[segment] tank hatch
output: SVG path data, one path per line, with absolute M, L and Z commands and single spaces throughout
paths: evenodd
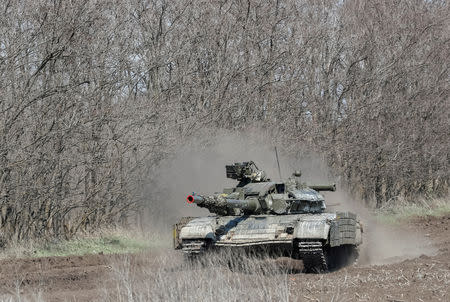
M 260 183 L 250 183 L 246 185 L 243 187 L 243 191 L 246 196 L 251 195 L 256 195 L 263 196 L 267 194 L 274 193 L 275 191 L 275 187 L 276 183 L 274 182 L 262 182 Z

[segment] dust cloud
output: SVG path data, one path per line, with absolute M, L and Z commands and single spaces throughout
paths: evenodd
M 259 168 L 264 170 L 271 179 L 276 181 L 280 180 L 275 153 L 273 140 L 269 139 L 266 134 L 253 131 L 238 134 L 226 132 L 216 133 L 210 133 L 206 132 L 194 139 L 190 139 L 168 159 L 164 160 L 152 174 L 151 187 L 146 188 L 148 198 L 150 205 L 148 219 L 152 221 L 153 228 L 157 225 L 160 230 L 170 230 L 170 226 L 183 216 L 203 216 L 210 215 L 208 210 L 186 203 L 186 196 L 194 192 L 201 194 L 207 194 L 222 191 L 224 187 L 231 187 L 236 185 L 236 181 L 225 177 L 225 164 L 253 160 Z M 416 257 L 422 254 L 431 254 L 435 252 L 425 236 L 397 227 L 382 225 L 376 221 L 373 211 L 364 206 L 363 202 L 355 200 L 343 190 L 339 180 L 333 177 L 324 160 L 315 154 L 304 150 L 296 156 L 289 156 L 278 147 L 282 179 L 290 176 L 294 170 L 302 170 L 302 176 L 301 181 L 310 184 L 317 184 L 338 183 L 337 192 L 323 192 L 328 207 L 327 212 L 347 210 L 357 213 L 362 221 L 364 231 L 363 238 L 364 242 L 360 250 L 360 264 L 380 264 L 400 261 L 404 259 Z
M 244 134 L 229 133 L 224 131 L 211 133 L 206 131 L 196 138 L 186 141 L 181 148 L 175 151 L 173 156 L 163 161 L 156 170 L 152 172 L 152 177 L 151 187 L 147 188 L 147 195 L 153 209 L 164 209 L 165 213 L 158 213 L 162 216 L 173 218 L 188 216 L 209 215 L 208 211 L 191 204 L 186 204 L 186 196 L 194 192 L 201 194 L 207 194 L 222 191 L 224 187 L 231 187 L 236 185 L 236 181 L 225 177 L 225 164 L 253 160 L 259 168 L 265 170 L 269 177 L 274 180 L 280 180 L 273 143 L 263 135 L 251 132 Z M 289 176 L 294 169 L 290 167 L 290 162 L 286 159 L 281 150 L 279 150 L 280 164 L 283 178 Z
M 337 191 L 326 194 L 325 198 L 329 206 L 327 211 L 352 211 L 358 215 L 363 225 L 363 243 L 360 249 L 359 263 L 363 265 L 373 265 L 393 263 L 418 257 L 422 255 L 432 255 L 436 253 L 436 249 L 431 244 L 430 240 L 423 234 L 407 229 L 407 226 L 401 225 L 385 225 L 377 221 L 374 210 L 365 207 L 363 202 L 355 200 L 344 190 L 338 185 Z

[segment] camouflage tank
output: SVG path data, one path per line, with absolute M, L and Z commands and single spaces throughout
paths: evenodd
M 207 196 L 193 193 L 187 197 L 187 202 L 207 209 L 214 215 L 205 217 L 183 217 L 174 227 L 174 247 L 181 250 L 188 256 L 200 256 L 205 252 L 222 248 L 251 250 L 268 255 L 285 256 L 303 260 L 304 272 L 325 272 L 342 266 L 356 259 L 358 246 L 362 243 L 362 225 L 355 214 L 348 212 L 326 212 L 326 205 L 320 191 L 335 191 L 335 185 L 307 185 L 299 181 L 301 173 L 296 171 L 286 182 L 275 182 L 270 180 L 263 171 L 258 169 L 253 161 L 226 165 L 226 177 L 239 181 L 236 187 L 223 189 L 223 192 Z

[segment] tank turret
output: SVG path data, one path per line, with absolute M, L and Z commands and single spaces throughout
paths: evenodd
M 206 196 L 193 193 L 192 195 L 187 196 L 187 202 L 196 204 L 197 206 L 207 208 L 210 212 L 220 215 L 278 214 L 307 213 L 322 213 L 325 209 L 324 199 L 318 191 L 335 191 L 335 184 L 327 185 L 308 185 L 300 183 L 298 179 L 302 173 L 296 170 L 291 178 L 284 182 L 273 182 L 268 178 L 263 170 L 258 169 L 254 162 L 250 161 L 226 166 L 226 177 L 240 181 L 235 188 L 227 188 L 221 193 L 216 193 L 212 195 Z

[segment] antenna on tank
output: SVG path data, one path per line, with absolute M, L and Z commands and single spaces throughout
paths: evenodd
M 278 169 L 280 180 L 282 180 L 282 178 L 280 166 L 278 154 L 276 145 L 275 148 L 275 152 L 277 163 Z

